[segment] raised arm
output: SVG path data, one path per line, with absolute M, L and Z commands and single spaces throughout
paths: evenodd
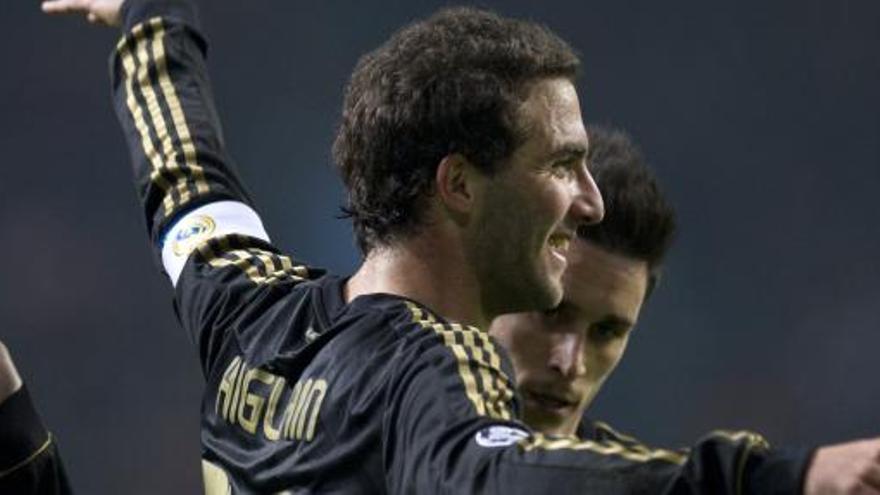
M 210 371 L 216 350 L 223 344 L 230 321 L 255 307 L 244 304 L 272 285 L 300 281 L 316 274 L 275 250 L 239 179 L 224 142 L 206 68 L 206 44 L 201 35 L 194 5 L 182 0 L 126 0 L 57 0 L 42 4 L 46 12 L 82 13 L 109 25 L 118 22 L 124 32 L 110 58 L 113 100 L 131 155 L 137 189 L 153 249 L 174 286 L 179 319 L 198 344 L 205 373 Z
M 54 0 L 42 3 L 46 13 L 82 13 L 99 23 L 122 26 L 123 36 L 117 44 L 111 59 L 112 91 L 116 112 L 125 134 L 131 156 L 139 195 L 142 202 L 151 239 L 157 249 L 161 249 L 169 229 L 189 211 L 206 204 L 226 200 L 241 203 L 249 210 L 250 201 L 234 170 L 231 158 L 225 148 L 205 63 L 206 44 L 200 34 L 195 8 L 187 1 L 103 0 Z

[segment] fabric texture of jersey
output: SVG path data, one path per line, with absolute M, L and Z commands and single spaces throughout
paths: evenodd
M 796 493 L 807 452 L 786 455 L 736 439 L 690 450 L 691 454 L 634 447 L 617 441 L 558 439 L 536 434 L 519 422 L 517 398 L 508 359 L 484 331 L 445 320 L 417 302 L 386 294 L 363 295 L 347 303 L 343 300 L 344 280 L 282 254 L 263 237 L 225 231 L 221 219 L 207 217 L 182 230 L 184 237 L 208 231 L 213 221 L 217 233 L 186 245 L 186 261 L 176 270 L 175 307 L 180 320 L 198 347 L 207 388 L 202 403 L 203 470 L 207 493 L 423 493 L 427 494 L 500 493 L 714 493 L 770 493 L 759 480 L 771 480 L 784 493 Z M 205 67 L 205 47 L 192 6 L 184 2 L 127 0 L 123 10 L 125 35 L 118 44 L 111 61 L 115 106 L 129 145 L 150 235 L 159 259 L 166 236 L 187 213 L 212 202 L 233 201 L 252 207 L 224 146 Z M 726 449 L 750 452 L 736 457 L 718 454 Z

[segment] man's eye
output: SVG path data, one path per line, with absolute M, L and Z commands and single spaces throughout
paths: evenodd
M 627 330 L 626 328 L 620 325 L 610 324 L 596 324 L 590 330 L 590 335 L 593 340 L 600 341 L 607 341 L 617 339 L 622 337 L 626 334 Z
M 572 177 L 574 175 L 575 167 L 574 163 L 571 161 L 566 161 L 564 162 L 560 162 L 554 163 L 551 167 L 550 171 L 553 176 L 560 179 L 564 179 Z

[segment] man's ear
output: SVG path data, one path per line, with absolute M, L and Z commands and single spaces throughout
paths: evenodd
M 460 154 L 456 153 L 445 156 L 438 165 L 435 178 L 437 198 L 446 209 L 455 214 L 459 215 L 468 213 L 474 208 L 475 195 L 480 173 L 467 158 Z

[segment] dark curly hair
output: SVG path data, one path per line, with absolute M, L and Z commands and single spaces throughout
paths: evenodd
M 580 61 L 569 45 L 545 27 L 529 22 L 505 18 L 490 12 L 469 8 L 444 9 L 427 19 L 403 28 L 377 49 L 360 58 L 346 90 L 341 124 L 333 147 L 333 155 L 348 191 L 348 204 L 343 209 L 344 215 L 352 218 L 355 235 L 362 254 L 414 232 L 423 222 L 425 200 L 434 193 L 434 180 L 438 164 L 444 157 L 458 152 L 488 175 L 523 141 L 524 130 L 517 127 L 516 108 L 525 98 L 530 83 L 542 78 L 563 77 L 574 81 Z
M 645 163 L 642 154 L 627 134 L 622 131 L 607 127 L 591 125 L 587 130 L 589 138 L 588 166 L 603 197 L 605 208 L 605 215 L 601 223 L 582 227 L 577 231 L 580 237 L 606 250 L 644 261 L 649 265 L 649 294 L 659 279 L 662 263 L 675 235 L 676 219 L 674 210 L 663 194 L 655 176 Z

